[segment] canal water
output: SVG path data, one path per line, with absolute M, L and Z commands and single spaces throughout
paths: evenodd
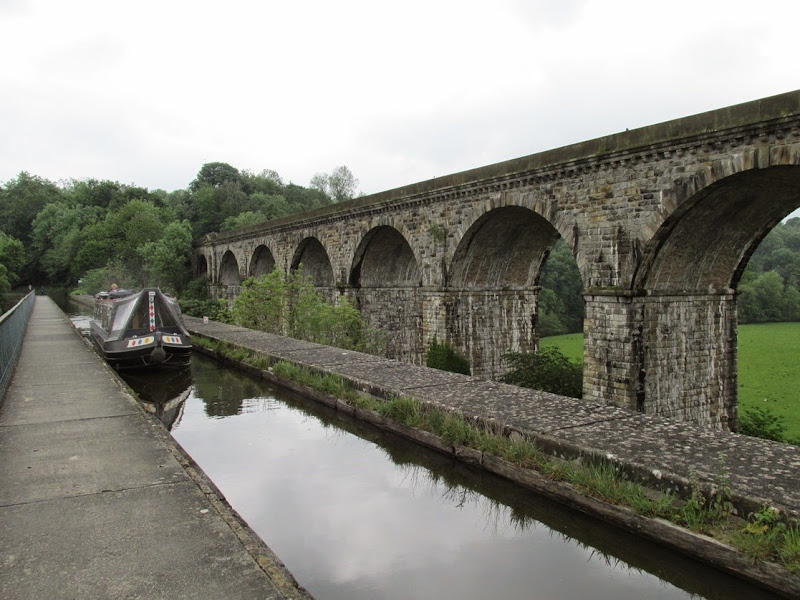
M 304 587 L 318 600 L 339 599 L 492 598 L 575 599 L 770 598 L 768 594 L 656 545 L 559 506 L 507 482 L 383 432 L 319 404 L 236 371 L 195 352 L 190 370 L 179 373 L 125 375 L 147 409 L 161 417 L 176 439 L 220 489 L 232 506 L 277 554 Z

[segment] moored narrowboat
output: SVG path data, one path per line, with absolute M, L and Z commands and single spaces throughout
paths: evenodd
M 189 366 L 192 348 L 189 334 L 183 325 L 181 313 L 177 301 L 154 287 L 137 292 L 126 290 L 115 290 L 98 294 L 95 300 L 95 312 L 90 329 L 91 338 L 107 362 L 116 369 L 179 367 Z

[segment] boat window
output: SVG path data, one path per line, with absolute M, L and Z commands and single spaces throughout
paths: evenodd
M 131 302 L 118 302 L 114 308 L 112 330 L 116 332 L 125 329 L 131 314 L 137 303 L 135 301 Z

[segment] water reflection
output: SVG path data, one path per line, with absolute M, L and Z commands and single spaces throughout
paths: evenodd
M 767 594 L 650 543 L 549 502 L 500 479 L 381 432 L 347 416 L 231 371 L 198 355 L 192 365 L 195 386 L 173 435 L 218 485 L 234 507 L 271 546 L 300 581 L 318 598 L 688 598 L 769 598 Z
M 174 427 L 175 423 L 179 421 L 184 403 L 192 392 L 192 373 L 189 367 L 179 369 L 122 371 L 118 373 L 136 393 L 140 404 L 150 413 L 156 415 L 169 431 Z

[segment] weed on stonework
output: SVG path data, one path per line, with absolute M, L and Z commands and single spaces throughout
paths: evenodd
M 675 517 L 676 522 L 694 531 L 702 533 L 711 533 L 714 527 L 733 514 L 733 505 L 731 501 L 731 494 L 730 481 L 726 470 L 721 464 L 721 471 L 717 478 L 716 484 L 710 493 L 704 493 L 699 483 L 695 471 L 690 471 L 691 495 L 679 509 Z
M 601 463 L 587 465 L 566 471 L 562 475 L 566 481 L 595 497 L 611 503 L 630 507 L 638 513 L 647 516 L 668 516 L 674 505 L 674 497 L 668 493 L 657 494 L 654 498 L 646 494 L 643 487 L 630 480 L 613 465 L 609 463 Z
M 285 361 L 278 361 L 272 368 L 273 374 L 281 378 L 291 380 L 309 387 L 321 393 L 339 398 L 351 400 L 358 397 L 358 393 L 339 376 L 331 374 L 326 374 L 315 372 L 301 366 Z
M 800 571 L 800 526 L 796 521 L 792 526 L 783 521 L 778 510 L 769 506 L 764 506 L 758 512 L 751 514 L 745 526 L 733 534 L 733 542 L 738 549 L 755 561 L 769 561 L 780 562 L 789 570 L 796 573 Z
M 795 524 L 787 528 L 784 533 L 783 542 L 779 550 L 779 557 L 786 568 L 794 573 L 800 573 L 800 523 L 795 522 Z

